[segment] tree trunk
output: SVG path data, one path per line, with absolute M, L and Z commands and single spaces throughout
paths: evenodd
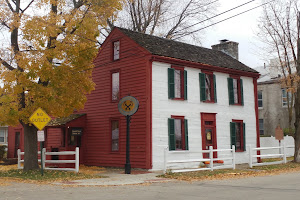
M 295 143 L 295 148 L 294 161 L 298 163 L 300 163 L 300 129 L 299 125 L 300 121 L 300 84 L 298 81 L 297 85 L 297 89 L 295 101 L 295 137 L 294 135 Z M 297 60 L 296 67 L 297 75 L 300 76 L 300 39 L 298 35 L 297 46 Z M 298 26 L 299 26 L 300 22 L 300 16 L 298 16 L 299 23 Z M 298 31 L 300 31 L 299 27 L 298 28 Z
M 296 112 L 295 127 L 295 133 L 294 137 L 295 143 L 295 148 L 294 161 L 298 163 L 300 163 L 300 129 L 299 125 L 300 119 L 300 104 L 299 99 L 300 101 L 299 94 L 300 92 L 297 92 L 296 102 L 295 107 Z M 298 91 L 300 91 L 300 87 L 298 85 Z
M 24 171 L 32 170 L 35 169 L 39 169 L 38 160 L 38 155 L 37 134 L 37 130 L 33 125 L 29 126 L 29 124 L 23 124 L 24 130 L 24 153 L 25 151 L 24 158 Z

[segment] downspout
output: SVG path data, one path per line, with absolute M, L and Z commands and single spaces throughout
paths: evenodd
M 258 78 L 256 77 L 254 78 L 253 78 L 254 94 L 255 108 L 256 124 L 256 147 L 259 148 L 260 146 L 260 141 L 259 124 L 258 107 L 258 95 L 257 84 L 257 80 Z M 257 157 L 257 162 L 261 163 L 261 158 L 259 157 Z M 260 151 L 257 151 L 257 155 L 260 155 Z

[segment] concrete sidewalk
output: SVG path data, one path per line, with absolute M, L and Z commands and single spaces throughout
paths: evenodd
M 90 179 L 77 180 L 69 181 L 57 182 L 53 184 L 60 185 L 64 185 L 75 186 L 73 185 L 82 186 L 115 186 L 128 185 L 143 184 L 147 183 L 164 182 L 174 181 L 173 179 L 169 179 L 158 177 L 157 176 L 163 174 L 161 173 L 154 172 L 139 170 L 132 170 L 131 174 L 124 174 L 124 171 L 118 170 L 111 170 L 100 174 L 104 178 Z

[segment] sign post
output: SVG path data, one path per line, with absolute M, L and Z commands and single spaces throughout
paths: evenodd
M 51 120 L 51 119 L 47 114 L 47 113 L 40 108 L 38 108 L 31 116 L 29 119 L 31 123 L 35 125 L 35 127 L 40 131 L 37 131 L 38 142 L 40 142 L 41 162 L 41 174 L 43 177 L 43 154 L 42 152 L 43 148 L 43 144 L 45 140 L 45 138 L 44 131 L 42 130 Z
M 131 116 L 138 111 L 139 103 L 137 99 L 131 96 L 126 96 L 119 101 L 118 105 L 118 109 L 121 114 L 125 116 L 126 116 L 127 129 L 126 140 L 126 157 L 125 170 L 125 174 L 131 174 L 130 152 L 130 124 Z

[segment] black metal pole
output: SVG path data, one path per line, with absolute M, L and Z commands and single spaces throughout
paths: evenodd
M 43 149 L 43 145 L 44 147 L 43 142 L 40 142 L 40 150 L 41 154 L 40 152 L 41 166 L 41 173 L 42 177 L 44 174 L 43 169 L 44 171 L 43 166 L 43 158 L 44 160 L 42 151 Z
M 126 117 L 127 124 L 127 128 L 126 143 L 126 159 L 125 170 L 125 174 L 131 174 L 131 170 L 130 157 L 130 117 L 128 114 Z

